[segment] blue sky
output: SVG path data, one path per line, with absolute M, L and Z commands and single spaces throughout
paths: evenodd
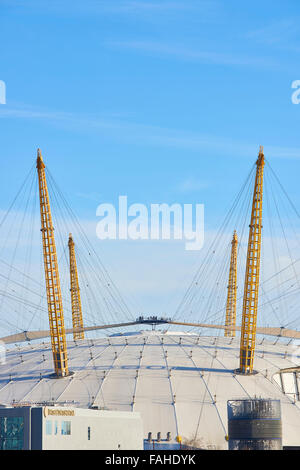
M 128 195 L 128 202 L 204 203 L 207 230 L 215 230 L 254 162 L 260 145 L 264 145 L 266 156 L 297 206 L 300 202 L 299 178 L 300 162 L 300 145 L 299 141 L 300 107 L 291 103 L 292 82 L 300 78 L 300 6 L 298 1 L 253 1 L 249 3 L 227 0 L 220 1 L 176 0 L 93 0 L 80 1 L 36 0 L 0 0 L 0 79 L 5 81 L 7 89 L 7 105 L 0 105 L 0 208 L 5 211 L 35 159 L 37 146 L 41 148 L 47 165 L 81 219 L 96 224 L 96 207 L 102 202 L 116 202 L 119 195 Z M 152 274 L 153 288 L 149 295 L 139 298 L 146 308 L 159 308 L 162 299 L 161 283 L 166 276 L 173 276 L 174 285 L 181 282 L 181 272 L 187 277 L 196 263 L 196 254 L 176 251 L 178 258 L 176 273 L 173 254 L 168 273 Z M 143 251 L 129 249 L 125 243 L 102 242 L 105 260 L 121 268 L 116 280 L 124 287 L 129 255 L 131 278 L 140 271 Z M 165 246 L 156 252 L 158 267 L 161 254 L 166 253 Z

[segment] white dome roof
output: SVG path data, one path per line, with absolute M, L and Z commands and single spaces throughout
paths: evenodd
M 68 342 L 69 369 L 75 373 L 65 378 L 50 378 L 53 371 L 52 351 L 49 343 L 32 344 L 7 350 L 5 364 L 0 365 L 0 404 L 55 402 L 61 405 L 66 404 L 82 407 L 96 406 L 112 410 L 131 410 L 140 412 L 143 420 L 145 439 L 150 431 L 155 439 L 158 431 L 163 439 L 169 431 L 173 440 L 178 435 L 187 440 L 195 439 L 205 447 L 227 449 L 227 400 L 258 397 L 280 399 L 282 404 L 283 446 L 300 446 L 300 402 L 294 400 L 292 395 L 285 395 L 281 389 L 276 374 L 280 369 L 295 367 L 295 347 L 280 343 L 274 344 L 258 340 L 254 365 L 257 374 L 249 376 L 238 375 L 234 372 L 239 366 L 239 340 L 223 337 L 201 336 L 176 332 L 145 331 L 94 339 Z

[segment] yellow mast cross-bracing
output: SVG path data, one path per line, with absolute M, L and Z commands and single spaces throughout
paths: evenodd
M 236 313 L 237 287 L 237 258 L 238 238 L 235 230 L 231 244 L 232 245 L 230 262 L 229 277 L 227 297 L 226 310 L 226 315 L 224 335 L 226 337 L 235 337 Z
M 68 243 L 69 249 L 70 271 L 70 290 L 71 294 L 72 314 L 73 329 L 83 328 L 83 324 L 82 309 L 80 292 L 79 285 L 77 267 L 75 252 L 75 244 L 73 239 L 72 234 L 70 234 Z M 73 336 L 74 340 L 84 339 L 84 330 L 80 331 L 74 331 Z
M 69 374 L 65 331 L 63 310 L 56 249 L 49 197 L 44 164 L 40 149 L 37 150 L 37 167 L 39 183 L 40 208 L 41 220 L 41 227 L 43 247 L 43 251 L 46 285 L 47 298 L 51 340 L 54 364 L 55 372 L 57 376 L 63 377 Z
M 253 371 L 253 365 L 255 349 L 256 332 L 259 279 L 260 267 L 261 245 L 262 215 L 263 189 L 264 156 L 263 152 L 263 148 L 261 145 L 256 165 L 257 165 L 253 197 L 250 227 L 249 233 L 244 291 L 243 304 L 242 321 L 240 345 L 240 373 L 245 374 L 251 374 Z

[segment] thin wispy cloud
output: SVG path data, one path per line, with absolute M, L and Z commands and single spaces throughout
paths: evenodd
M 142 124 L 123 119 L 114 119 L 109 116 L 86 115 L 59 111 L 50 111 L 31 108 L 11 108 L 6 106 L 0 109 L 0 118 L 23 119 L 37 120 L 43 122 L 51 123 L 72 131 L 86 133 L 113 138 L 117 137 L 120 140 L 142 145 L 150 145 L 158 147 L 167 147 L 183 149 L 194 151 L 202 151 L 222 157 L 251 157 L 257 153 L 259 143 L 256 142 L 251 144 L 245 142 L 223 137 L 218 135 L 204 134 L 178 129 L 171 129 L 153 125 Z M 265 152 L 270 158 L 293 159 L 300 159 L 300 147 L 286 147 L 270 145 L 264 143 Z
M 98 193 L 94 192 L 87 193 L 81 192 L 77 192 L 75 195 L 80 198 L 99 203 L 103 198 L 103 196 Z
M 269 45 L 279 45 L 292 42 L 293 38 L 297 35 L 299 35 L 299 18 L 287 18 L 272 23 L 251 31 L 246 34 L 246 37 L 259 43 L 263 43 Z
M 195 0 L 191 1 L 171 0 L 142 0 L 138 1 L 132 0 L 115 0 L 111 1 L 103 0 L 87 0 L 83 2 L 71 0 L 51 0 L 51 3 L 47 0 L 0 0 L 0 5 L 7 6 L 13 8 L 21 8 L 29 10 L 35 10 L 46 13 L 64 14 L 67 12 L 71 15 L 83 14 L 87 16 L 91 14 L 95 14 L 102 15 L 106 13 L 119 14 L 125 13 L 141 14 L 188 10 L 198 8 L 209 10 L 214 6 L 215 2 L 206 0 Z
M 112 10 L 116 9 L 124 11 L 129 10 L 136 12 L 139 11 L 157 11 L 168 10 L 172 9 L 179 10 L 185 9 L 192 5 L 188 2 L 176 1 L 164 1 L 158 0 L 160 1 L 130 1 L 110 3 L 108 7 L 106 2 L 106 8 L 110 8 Z M 202 3 L 209 3 L 207 2 L 199 2 Z
M 183 193 L 187 193 L 200 191 L 207 188 L 209 185 L 209 183 L 204 181 L 199 180 L 192 177 L 184 179 L 182 182 L 180 182 L 178 186 L 178 190 Z
M 179 60 L 199 62 L 207 64 L 223 65 L 228 66 L 244 66 L 267 67 L 273 67 L 278 64 L 272 59 L 264 57 L 254 57 L 236 54 L 202 50 L 183 47 L 179 45 L 171 45 L 148 41 L 112 41 L 105 44 L 110 47 L 137 51 L 149 54 L 153 54 L 159 56 L 163 56 L 172 57 Z

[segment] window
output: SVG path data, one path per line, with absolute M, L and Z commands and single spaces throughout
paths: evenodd
M 88 427 L 88 440 L 90 440 L 91 434 L 91 429 L 92 428 Z
M 61 434 L 64 435 L 70 435 L 71 433 L 71 422 L 69 421 L 62 421 L 61 426 Z
M 22 450 L 24 446 L 24 417 L 0 417 L 0 450 Z
M 46 435 L 52 435 L 52 421 L 50 420 L 46 420 Z
M 54 424 L 54 435 L 57 435 L 58 433 L 58 421 L 55 421 Z

